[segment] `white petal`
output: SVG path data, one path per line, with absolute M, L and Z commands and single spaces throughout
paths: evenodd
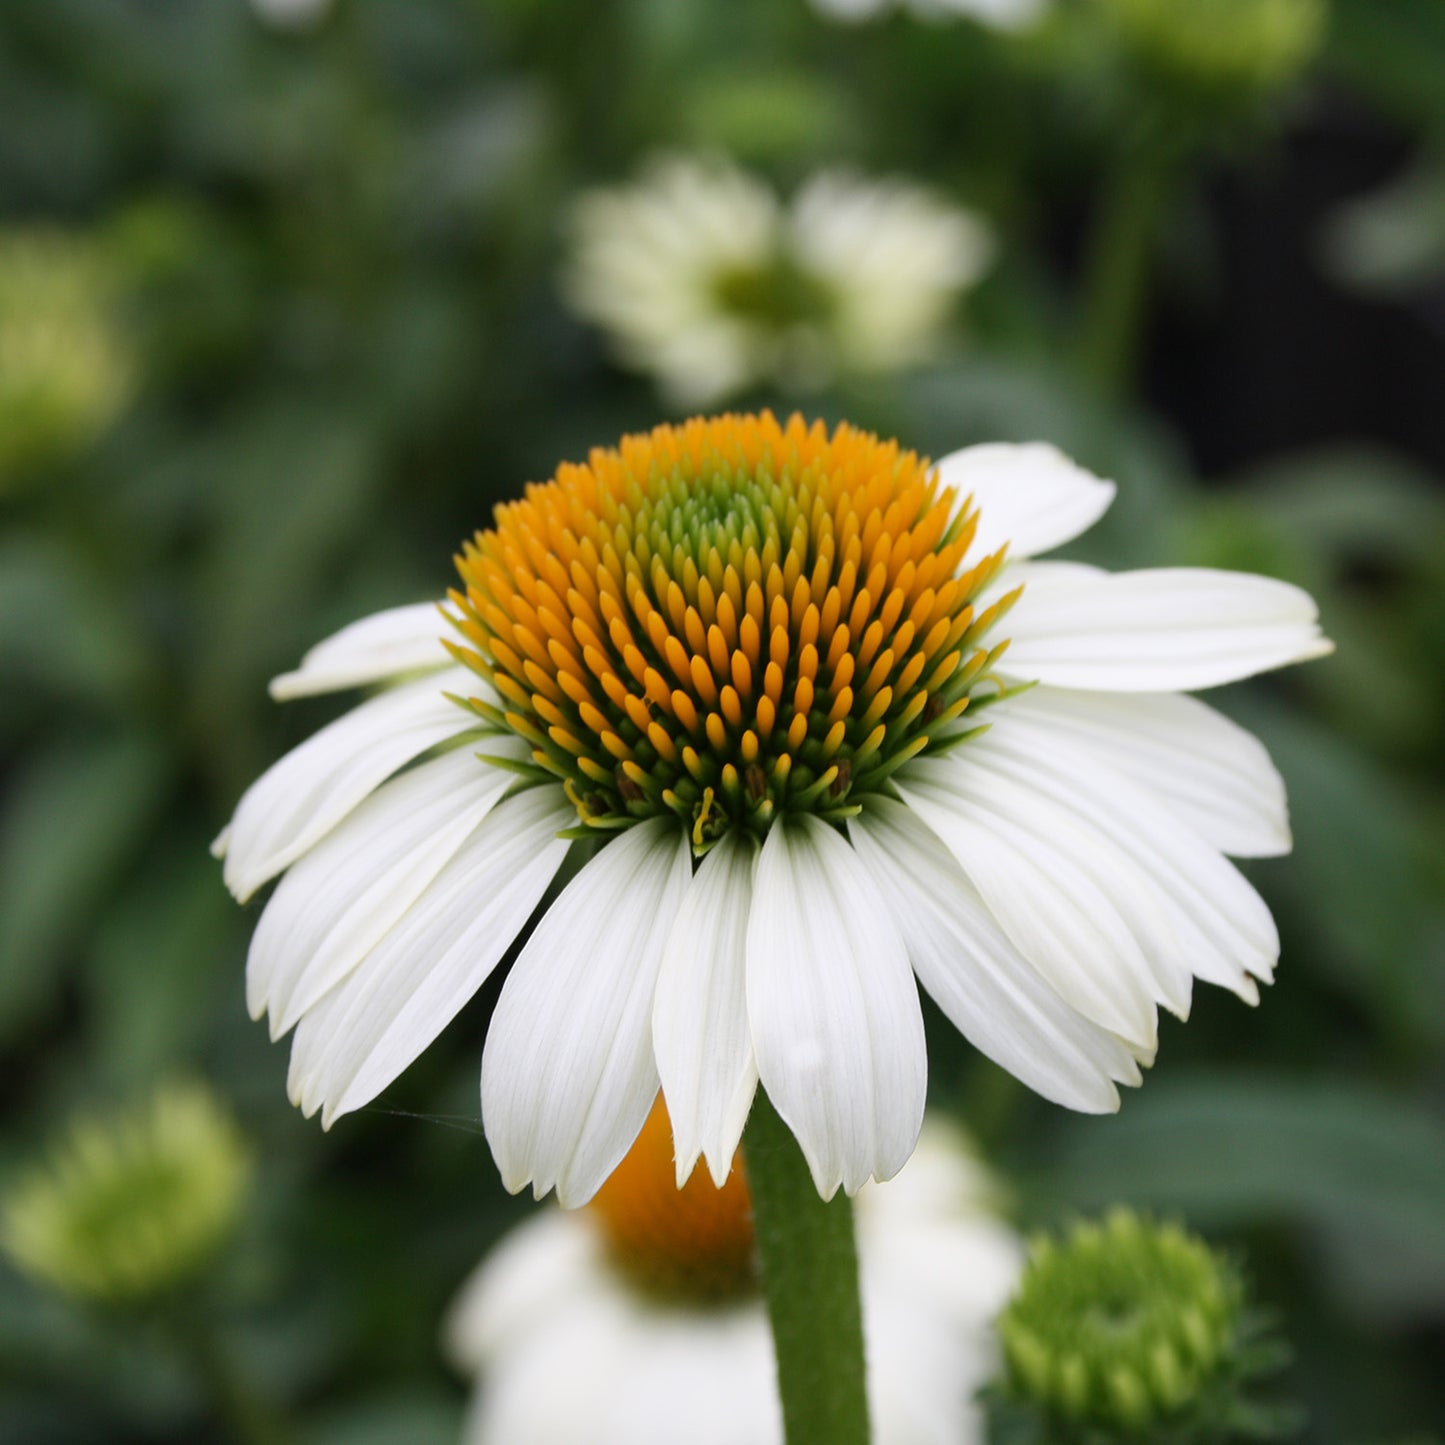
M 528 921 L 566 855 L 568 843 L 555 835 L 576 818 L 560 789 L 544 786 L 525 790 L 492 810 L 410 908 L 364 960 L 301 1020 L 293 1046 L 289 1087 L 308 1115 L 324 1104 L 323 1126 L 367 1103 L 390 1084 L 430 1043 L 475 994 Z
M 273 699 L 286 700 L 383 681 L 407 672 L 448 666 L 452 659 L 440 641 L 452 631 L 437 603 L 422 603 L 383 611 L 352 623 L 308 650 L 297 670 L 273 678 L 269 690 Z
M 758 861 L 747 941 L 748 1012 L 759 1072 L 772 1103 L 798 1139 L 820 1194 L 829 1199 L 841 1183 L 851 1195 L 871 1176 L 885 1180 L 898 1171 L 912 1152 L 921 1122 L 926 1084 L 926 1056 L 919 1001 L 904 946 L 885 901 L 856 853 L 835 829 L 806 816 L 771 827 Z
M 969 556 L 982 558 L 1007 544 L 1009 559 L 1018 560 L 1052 549 L 1079 536 L 1103 516 L 1116 492 L 1114 483 L 1098 479 L 1047 443 L 1013 444 L 991 443 L 965 448 L 942 458 L 938 464 L 941 485 L 955 489 L 961 501 L 971 496 L 979 509 L 978 527 Z
M 498 1241 L 465 1281 L 447 1312 L 442 1329 L 443 1350 L 452 1366 L 468 1376 L 477 1375 L 535 1325 L 544 1323 L 555 1310 L 565 1310 L 581 1295 L 607 1279 L 607 1265 L 601 1257 L 601 1237 L 593 1221 L 585 1214 L 550 1209 L 535 1212 Z
M 954 1024 L 975 1047 L 1050 1101 L 1089 1113 L 1113 1112 L 1120 1104 L 1114 1081 L 1136 1083 L 1140 1078 L 1132 1056 L 1117 1039 L 1066 1004 L 1020 954 L 994 920 L 978 893 L 934 834 L 902 804 L 878 797 L 848 824 L 855 846 L 889 898 L 920 982 Z
M 653 1012 L 654 1052 L 672 1126 L 679 1188 L 688 1179 L 700 1153 L 705 1155 L 714 1182 L 721 1188 L 730 1170 L 758 1080 L 747 1016 L 746 945 L 756 847 L 749 836 L 732 832 L 704 858 L 687 891 L 664 953 Z
M 1016 717 L 1047 724 L 1104 764 L 1120 772 L 1156 796 L 1218 850 L 1236 857 L 1276 856 L 1290 851 L 1291 841 L 1284 785 L 1264 746 L 1252 734 L 1200 700 L 1180 694 L 1118 694 L 1061 689 L 1039 685 L 1010 701 L 993 716 L 999 722 Z
M 947 845 L 1011 941 L 1064 1000 L 1092 1021 L 1132 1042 L 1151 1048 L 1157 1039 L 1153 974 L 1132 929 L 1082 864 L 1092 841 L 1065 818 L 1040 817 L 1040 809 L 1004 805 L 989 796 L 982 774 L 972 776 L 940 759 L 909 764 L 898 776 L 899 795 Z
M 658 1077 L 651 1046 L 650 1021 L 662 952 L 691 876 L 690 849 L 684 832 L 674 819 L 658 818 L 626 830 L 588 862 L 544 915 L 511 971 L 494 1014 L 483 1057 L 482 1100 L 485 1129 L 505 1185 L 513 1193 L 531 1181 L 539 1198 L 555 1185 L 560 1203 L 569 1208 L 587 1201 L 631 1146 L 656 1097 Z
M 1185 966 L 1200 977 L 1234 990 L 1252 1002 L 1258 1000 L 1253 978 L 1271 980 L 1279 949 L 1278 934 L 1266 904 L 1232 864 L 1149 795 L 1045 724 L 1028 724 L 1003 714 L 990 732 L 967 743 L 955 764 L 974 781 L 981 771 L 990 775 L 986 790 L 1009 807 L 1020 792 L 1065 811 L 1081 830 L 1090 835 L 1093 854 L 1110 845 L 1126 855 L 1138 873 L 1137 890 L 1163 902 Z
M 470 692 L 471 673 L 457 668 L 398 686 L 354 708 L 284 756 L 251 785 L 240 801 L 230 824 L 224 875 L 227 886 L 242 901 L 307 851 L 394 772 L 431 747 L 469 729 L 468 713 L 442 694 L 446 691 Z
M 290 1029 L 307 1009 L 354 967 L 413 902 L 512 783 L 514 774 L 478 759 L 474 746 L 461 746 L 384 784 L 289 870 L 267 904 L 252 939 L 247 962 L 247 1002 L 253 1017 L 270 1010 L 273 1039 Z M 512 738 L 489 740 L 486 751 L 515 755 L 521 750 Z
M 1141 862 L 1134 847 L 1122 844 L 1111 832 L 1100 828 L 1096 816 L 1076 805 L 1072 795 L 1043 785 L 1037 775 L 1002 767 L 997 753 L 984 745 L 994 736 L 990 731 L 940 765 L 940 774 L 951 771 L 971 803 L 1019 826 L 1033 839 L 1050 847 L 1067 844 L 1070 864 L 1097 889 L 1099 895 L 1128 930 L 1147 966 L 1152 998 L 1183 1019 L 1189 1016 L 1193 978 L 1171 901 L 1150 885 L 1149 867 Z M 1127 844 L 1137 841 L 1129 834 Z
M 1009 675 L 1059 686 L 1109 691 L 1156 692 L 1195 690 L 1234 681 L 1274 668 L 1327 654 L 1334 646 L 1320 635 L 1315 604 L 1308 594 L 1293 585 L 1265 577 L 1199 568 L 1147 569 L 1094 577 L 1076 574 L 1033 578 L 1003 624 L 1012 641 L 1001 666 Z

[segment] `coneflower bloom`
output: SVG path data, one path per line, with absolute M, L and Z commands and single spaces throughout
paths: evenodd
M 676 1189 L 668 1117 L 658 1108 L 622 1164 L 584 1211 L 541 1210 L 512 1231 L 473 1272 L 449 1314 L 443 1338 L 450 1358 L 477 1385 L 463 1435 L 465 1445 L 640 1445 L 683 1440 L 700 1445 L 781 1445 L 783 1437 L 772 1342 L 758 1284 L 749 1193 L 740 1168 L 719 1188 L 701 1173 Z M 992 1322 L 1014 1291 L 1023 1260 L 1021 1241 L 993 1210 L 991 1180 L 949 1128 L 930 1119 L 908 1166 L 888 1186 L 865 1189 L 858 1198 L 857 1231 L 873 1439 L 877 1445 L 974 1445 L 985 1438 L 981 1413 L 970 1397 L 995 1371 L 998 1353 Z
M 622 363 L 653 376 L 666 398 L 682 407 L 709 406 L 763 381 L 794 392 L 813 391 L 837 373 L 877 373 L 916 364 L 935 355 L 960 295 L 980 279 L 993 258 L 992 232 L 981 219 L 940 194 L 902 177 L 869 180 L 845 171 L 820 171 L 785 203 L 763 180 L 718 158 L 665 155 L 654 158 L 633 182 L 585 192 L 573 211 L 563 291 L 577 313 L 606 330 Z
M 700 419 L 631 437 L 528 488 L 463 548 L 449 600 L 377 614 L 327 639 L 271 688 L 280 699 L 376 683 L 386 687 L 296 748 L 250 787 L 219 843 L 228 884 L 240 900 L 284 872 L 258 923 L 248 962 L 248 1005 L 278 1036 L 295 1027 L 289 1091 L 325 1124 L 373 1099 L 426 1047 L 501 961 L 570 857 L 568 880 L 527 935 L 495 1009 L 482 1061 L 482 1121 L 506 1185 L 585 1202 L 629 1149 L 661 1085 L 673 1120 L 679 1180 L 703 1157 L 717 1180 L 727 1175 L 759 1079 L 800 1143 L 822 1195 L 893 1175 L 913 1151 L 927 1078 L 919 983 L 975 1046 L 1047 1098 L 1082 1111 L 1110 1111 L 1155 1055 L 1158 1004 L 1185 1016 L 1196 976 L 1254 1002 L 1279 953 L 1268 908 L 1226 857 L 1280 854 L 1290 847 L 1282 785 L 1257 740 L 1186 693 L 1328 652 L 1307 594 L 1271 579 L 1199 568 L 1124 572 L 1028 560 L 1081 534 L 1105 511 L 1115 491 L 1043 444 L 971 446 L 937 464 L 862 431 L 761 415 Z

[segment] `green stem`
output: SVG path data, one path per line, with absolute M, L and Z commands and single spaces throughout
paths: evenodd
M 228 1434 L 237 1445 L 288 1445 L 289 1437 L 283 1425 L 249 1387 L 237 1369 L 212 1323 L 193 1316 L 186 1324 L 181 1343 L 206 1391 L 217 1417 L 224 1422 Z
M 860 1298 L 851 1201 L 842 1192 L 826 1203 L 819 1197 L 798 1144 L 760 1087 L 748 1122 L 744 1148 L 766 1299 L 773 1333 L 787 1445 L 868 1445 L 870 1434 L 866 1392 Z
M 1104 189 L 1092 231 L 1082 293 L 1079 327 L 1079 357 L 1084 379 L 1105 400 L 1119 400 L 1133 383 L 1142 329 L 1154 241 L 1174 170 L 1158 141 L 1144 136 L 1128 143 Z

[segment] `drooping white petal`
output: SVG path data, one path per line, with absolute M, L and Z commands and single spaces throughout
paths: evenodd
M 429 602 L 385 610 L 350 624 L 308 650 L 298 669 L 275 677 L 268 688 L 273 698 L 283 700 L 329 692 L 389 679 L 411 671 L 445 668 L 452 660 L 440 641 L 451 629 L 436 603 Z
M 1238 857 L 1274 856 L 1289 852 L 1291 841 L 1284 784 L 1264 747 L 1255 736 L 1198 699 L 1180 694 L 1104 693 L 1040 686 L 1017 696 L 993 714 L 994 724 L 1010 727 L 1018 720 L 1048 726 L 1096 759 L 1153 793 L 1219 851 Z
M 671 818 L 658 818 L 635 826 L 608 843 L 583 868 L 547 911 L 511 971 L 495 1011 L 483 1056 L 482 1101 L 486 1133 L 506 1187 L 514 1192 L 531 1181 L 539 1198 L 555 1185 L 560 1203 L 569 1208 L 588 1200 L 633 1143 L 659 1088 L 650 1028 L 657 975 L 663 950 L 691 876 L 690 849 L 683 829 Z
M 1315 604 L 1306 592 L 1290 584 L 1261 576 L 1199 568 L 1163 568 L 1094 576 L 1077 573 L 1033 577 L 1006 619 L 1005 630 L 1012 640 L 1002 666 L 1009 675 L 1062 687 L 1128 692 L 1170 692 L 1211 687 L 1329 653 L 1334 645 L 1320 635 Z
M 394 772 L 426 750 L 468 729 L 468 714 L 443 694 L 448 691 L 468 693 L 473 675 L 463 668 L 455 668 L 398 686 L 358 706 L 312 736 L 273 765 L 244 793 L 231 820 L 224 873 L 225 883 L 241 901 L 305 853 Z
M 1033 852 L 1070 840 L 1069 862 L 1095 889 L 1131 935 L 1147 967 L 1152 999 L 1183 1019 L 1189 1016 L 1193 979 L 1170 901 L 1149 884 L 1148 874 L 1130 848 L 1123 847 L 1086 812 L 1055 796 L 1033 776 L 1019 777 L 997 763 L 995 754 L 981 746 L 992 734 L 987 734 L 937 766 L 940 779 L 950 775 L 972 803 L 1008 820 L 1030 838 Z
M 294 1039 L 289 1086 L 307 1114 L 324 1105 L 323 1126 L 369 1102 L 389 1085 L 432 1041 L 481 986 L 525 925 L 564 859 L 569 844 L 555 835 L 576 817 L 560 788 L 542 786 L 526 790 L 494 807 L 415 902 L 358 966 L 303 1017 Z
M 266 905 L 251 942 L 247 964 L 247 1002 L 253 1018 L 270 1011 L 272 1038 L 280 1037 L 333 985 L 346 976 L 419 895 L 515 779 L 514 774 L 478 759 L 476 747 L 464 745 L 384 783 L 289 870 Z M 516 739 L 488 739 L 485 751 L 518 757 L 524 750 Z
M 961 501 L 972 495 L 980 515 L 970 557 L 983 557 L 1008 544 L 1010 560 L 1023 559 L 1064 544 L 1086 531 L 1105 513 L 1115 496 L 1115 484 L 1095 477 L 1047 443 L 987 443 L 955 451 L 938 461 L 941 486 L 955 489 Z
M 730 1170 L 758 1079 L 748 1022 L 746 984 L 746 944 L 756 846 L 747 834 L 728 834 L 703 860 L 689 886 L 664 952 L 653 1013 L 653 1050 L 673 1130 L 678 1185 L 682 1186 L 702 1153 L 714 1180 L 720 1189 Z
M 976 1048 L 1049 1100 L 1090 1114 L 1115 1111 L 1119 1103 L 1115 1082 L 1139 1083 L 1139 1072 L 1129 1051 L 1112 1035 L 1067 1005 L 1015 948 L 938 838 L 901 803 L 876 797 L 848 825 L 858 853 L 888 896 L 919 981 L 959 1030 Z
M 1157 1039 L 1154 973 L 1127 921 L 1081 863 L 1092 840 L 1066 818 L 1040 818 L 1038 809 L 1010 811 L 973 779 L 940 759 L 910 763 L 896 778 L 902 800 L 938 835 L 962 867 L 1006 935 L 1064 1000 L 1097 1024 L 1131 1042 L 1151 1048 Z
M 829 1199 L 841 1183 L 850 1195 L 870 1177 L 889 1179 L 911 1155 L 921 1122 L 926 1084 L 926 1058 L 919 1001 L 903 942 L 885 901 L 857 854 L 836 831 L 813 817 L 773 825 L 757 862 L 747 940 L 747 1002 L 759 1074 L 773 1104 L 799 1141 L 820 1194 Z
M 1031 727 L 1004 716 L 992 730 L 968 743 L 954 765 L 1003 805 L 1023 811 L 1037 804 L 1061 811 L 1089 837 L 1091 856 L 1110 846 L 1125 854 L 1136 871 L 1136 889 L 1163 902 L 1185 966 L 1201 978 L 1232 989 L 1251 1002 L 1258 1001 L 1253 979 L 1271 980 L 1280 947 L 1276 928 L 1265 902 L 1227 859 L 1144 791 L 1045 724 Z

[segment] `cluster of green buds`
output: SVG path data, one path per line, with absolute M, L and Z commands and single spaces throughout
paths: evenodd
M 1246 1387 L 1284 1362 L 1284 1351 L 1247 1306 L 1243 1278 L 1230 1260 L 1175 1224 L 1157 1223 L 1120 1208 L 1098 1223 L 1078 1223 L 1061 1239 L 1036 1240 L 1021 1286 L 998 1325 L 1006 1366 L 1006 1380 L 997 1397 L 998 1437 L 1023 1445 L 1195 1445 L 1243 1439 L 1277 1438 L 1293 1426 L 1293 1414 L 1246 1400 Z
M 160 1087 L 142 1106 L 116 1116 L 79 1118 L 44 1160 L 18 1181 L 0 1207 L 0 1245 L 17 1267 L 35 1279 L 78 1299 L 107 1304 L 136 1303 L 163 1295 L 193 1278 L 215 1255 L 237 1223 L 251 1173 L 251 1156 L 234 1122 L 208 1088 L 196 1083 L 174 1083 Z
M 84 450 L 115 418 L 131 390 L 133 366 L 114 319 L 112 287 L 105 259 L 94 241 L 56 231 L 38 229 L 0 233 L 0 492 L 20 482 L 26 472 Z

